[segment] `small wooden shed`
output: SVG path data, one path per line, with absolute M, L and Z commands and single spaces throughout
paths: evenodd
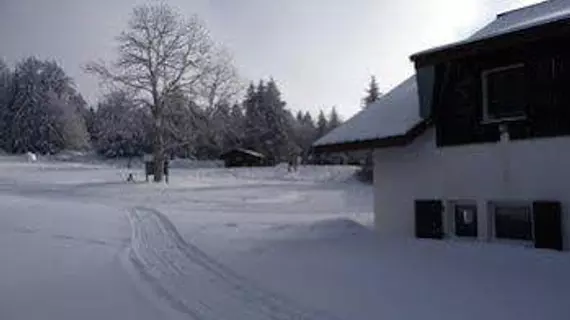
M 220 156 L 221 160 L 223 160 L 225 164 L 225 167 L 245 167 L 264 166 L 266 163 L 266 158 L 263 154 L 250 150 L 241 148 L 237 148 L 228 151 Z

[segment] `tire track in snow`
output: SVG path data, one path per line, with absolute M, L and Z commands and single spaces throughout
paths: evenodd
M 262 320 L 269 319 L 281 320 L 302 319 L 310 320 L 337 319 L 333 316 L 304 307 L 286 298 L 259 287 L 206 254 L 197 247 L 187 242 L 180 236 L 175 227 L 164 214 L 152 209 L 139 207 L 131 210 L 128 215 L 132 226 L 132 237 L 129 258 L 133 266 L 141 275 L 145 281 L 149 282 L 157 294 L 169 301 L 175 309 L 186 314 L 194 319 Z

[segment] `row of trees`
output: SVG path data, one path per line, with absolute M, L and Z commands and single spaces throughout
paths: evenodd
M 169 155 L 207 159 L 218 158 L 221 153 L 235 147 L 249 148 L 263 153 L 277 162 L 293 154 L 307 155 L 313 142 L 340 124 L 341 120 L 334 107 L 327 115 L 321 110 L 315 121 L 309 112 L 300 111 L 294 115 L 287 107 L 276 82 L 272 79 L 251 83 L 245 90 L 228 53 L 211 39 L 208 31 L 196 16 L 186 19 L 165 4 L 152 4 L 136 7 L 125 31 L 118 36 L 118 59 L 110 62 L 92 62 L 86 65 L 86 71 L 96 75 L 107 89 L 107 94 L 101 98 L 97 106 L 90 108 L 74 86 L 72 79 L 54 61 L 43 61 L 32 57 L 22 60 L 11 69 L 0 61 L 0 148 L 8 152 L 18 153 L 29 151 L 41 153 L 56 153 L 64 149 L 94 149 L 105 157 L 136 156 L 152 152 L 155 159 L 155 180 L 160 182 L 164 158 Z M 365 105 L 377 100 L 379 94 L 373 78 Z
M 132 91 L 114 89 L 101 98 L 97 106 L 89 108 L 80 93 L 76 91 L 73 81 L 56 62 L 29 57 L 19 62 L 12 69 L 0 60 L 0 148 L 9 153 L 35 152 L 43 154 L 56 153 L 64 149 L 93 149 L 104 156 L 113 157 L 139 156 L 152 151 L 153 135 L 153 116 Z M 164 154 L 213 160 L 226 150 L 237 147 L 250 148 L 262 152 L 275 160 L 282 159 L 293 153 L 306 155 L 313 141 L 341 124 L 335 108 L 327 115 L 321 110 L 315 122 L 309 112 L 300 111 L 294 116 L 283 101 L 277 83 L 272 79 L 250 84 L 242 101 L 238 100 L 238 92 L 220 91 L 224 95 L 211 95 L 212 100 L 196 100 L 181 91 L 169 97 L 164 109 Z
M 326 116 L 321 110 L 316 123 L 309 112 L 300 111 L 294 116 L 281 98 L 280 91 L 275 81 L 271 79 L 267 82 L 261 81 L 255 85 L 251 83 L 242 101 L 231 103 L 222 101 L 211 106 L 202 106 L 187 97 L 181 96 L 171 102 L 166 109 L 165 154 L 181 157 L 193 157 L 201 159 L 217 159 L 223 152 L 236 147 L 249 148 L 263 153 L 275 161 L 283 160 L 292 154 L 307 156 L 311 145 L 316 139 L 338 126 L 341 122 L 335 108 Z M 133 97 L 121 91 L 115 91 L 105 96 L 96 109 L 90 112 L 88 119 L 93 144 L 98 152 L 107 156 L 137 156 L 152 150 L 152 117 L 145 108 L 139 107 Z
M 321 109 L 316 124 L 309 112 L 300 111 L 294 116 L 286 107 L 286 103 L 282 100 L 280 91 L 275 81 L 271 78 L 266 84 L 262 81 L 256 86 L 252 83 L 248 88 L 243 104 L 245 120 L 242 124 L 244 129 L 243 143 L 245 147 L 257 150 L 269 156 L 270 159 L 283 159 L 292 154 L 307 156 L 311 143 L 342 123 L 335 108 L 333 107 L 328 118 Z

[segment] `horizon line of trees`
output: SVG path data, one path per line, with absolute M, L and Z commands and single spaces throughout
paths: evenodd
M 0 58 L 0 149 L 9 153 L 23 153 L 54 154 L 68 149 L 79 150 L 93 150 L 104 157 L 133 157 L 152 152 L 152 115 L 132 92 L 118 88 L 110 90 L 100 98 L 96 105 L 90 106 L 76 89 L 73 81 L 55 61 L 29 57 L 19 60 L 12 69 Z M 169 155 L 202 159 L 216 159 L 224 152 L 233 148 L 242 147 L 261 152 L 276 161 L 281 160 L 293 153 L 307 156 L 313 142 L 340 124 L 341 120 L 334 106 L 327 115 L 321 108 L 315 120 L 311 112 L 299 110 L 294 114 L 282 99 L 280 89 L 273 78 L 251 83 L 241 98 L 238 90 L 211 103 L 204 99 L 194 99 L 181 91 L 169 98 L 165 113 L 166 124 L 165 153 Z

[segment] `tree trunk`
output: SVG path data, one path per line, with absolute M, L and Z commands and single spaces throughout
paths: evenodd
M 164 141 L 163 136 L 162 125 L 161 121 L 157 119 L 155 122 L 155 129 L 153 143 L 154 167 L 154 182 L 162 182 L 164 174 Z

